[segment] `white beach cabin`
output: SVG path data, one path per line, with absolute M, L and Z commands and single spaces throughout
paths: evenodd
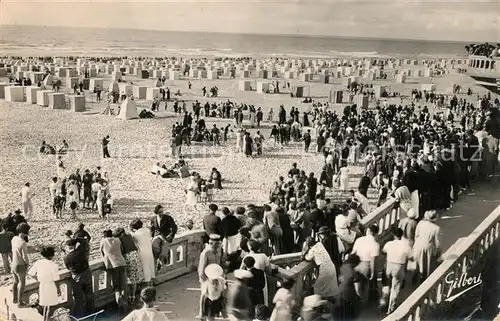
M 120 107 L 120 112 L 118 116 L 115 118 L 118 118 L 124 120 L 139 118 L 138 115 L 136 106 L 135 102 L 128 97 L 122 102 L 122 103 Z

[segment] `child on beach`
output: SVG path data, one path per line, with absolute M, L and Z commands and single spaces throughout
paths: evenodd
M 113 206 L 113 200 L 111 196 L 112 195 L 108 195 L 103 213 L 103 218 L 105 218 L 109 220 L 111 212 L 112 212 Z
M 75 191 L 70 191 L 68 201 L 70 205 L 71 214 L 71 218 L 74 219 L 76 218 L 76 210 L 79 206 L 78 204 L 78 200 L 74 192 Z
M 214 193 L 214 184 L 212 183 L 207 183 L 206 186 L 206 196 L 207 200 L 209 203 L 212 202 Z

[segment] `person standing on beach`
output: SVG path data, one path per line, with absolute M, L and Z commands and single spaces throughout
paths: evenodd
M 92 201 L 92 190 L 93 176 L 88 169 L 86 169 L 82 179 L 83 191 L 83 207 L 89 209 L 90 209 Z
M 107 136 L 103 138 L 102 142 L 103 158 L 109 158 L 111 157 L 108 150 L 108 146 L 110 141 L 110 137 L 108 134 Z
M 24 215 L 29 218 L 33 213 L 32 198 L 35 194 L 31 191 L 30 184 L 28 181 L 23 187 L 20 192 L 19 195 L 21 196 L 22 200 Z
M 22 225 L 19 225 L 17 229 L 18 235 L 14 236 L 11 242 L 12 248 L 12 267 L 11 269 L 13 276 L 12 292 L 13 296 L 13 303 L 18 305 L 18 307 L 24 307 L 28 304 L 21 300 L 25 290 L 27 269 L 29 264 L 27 239 L 29 227 L 26 223 Z
M 95 92 L 97 96 L 97 102 L 101 102 L 101 94 L 102 90 L 100 89 L 98 85 L 97 85 L 95 89 Z
M 258 156 L 262 155 L 262 150 L 264 139 L 263 135 L 259 132 L 261 131 L 257 131 L 257 132 L 253 139 L 255 144 L 256 150 Z
M 310 135 L 311 130 L 309 128 L 306 133 L 303 135 L 304 145 L 304 149 L 306 153 L 308 153 L 311 142 L 311 133 Z
M 244 148 L 245 154 L 247 157 L 251 157 L 253 152 L 252 148 L 253 140 L 249 133 L 247 132 L 246 131 L 244 138 Z
M 263 119 L 263 113 L 260 106 L 259 108 L 258 106 L 257 114 L 256 112 L 257 127 L 259 128 L 261 123 Z
M 9 227 L 7 223 L 2 223 L 0 230 L 0 253 L 4 269 L 4 273 L 9 274 L 11 273 L 11 269 L 10 262 L 12 259 L 12 248 L 11 241 L 15 235 L 13 232 L 9 231 Z

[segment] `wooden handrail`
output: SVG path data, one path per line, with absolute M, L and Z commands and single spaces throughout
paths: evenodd
M 397 199 L 391 197 L 385 202 L 380 206 L 375 209 L 361 220 L 361 225 L 365 227 L 367 227 L 374 224 L 378 224 L 379 221 L 381 217 L 382 216 L 393 210 L 398 203 Z
M 445 278 L 449 273 L 458 269 L 466 271 L 470 265 L 471 261 L 476 261 L 478 257 L 473 257 L 480 255 L 500 238 L 500 205 L 468 236 L 464 238 L 443 255 L 444 260 L 437 268 L 391 315 L 389 315 L 382 321 L 419 320 L 418 316 L 421 305 L 425 304 L 425 300 L 429 298 L 431 293 L 437 290 L 443 283 Z

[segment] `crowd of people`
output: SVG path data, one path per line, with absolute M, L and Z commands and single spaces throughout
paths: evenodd
M 320 318 L 353 319 L 370 303 L 376 301 L 389 314 L 397 307 L 403 282 L 417 283 L 429 276 L 439 263 L 440 252 L 438 210 L 449 210 L 463 193 L 472 191 L 472 182 L 492 179 L 497 172 L 500 114 L 488 97 L 482 97 L 474 104 L 453 98 L 446 113 L 431 113 L 427 107 L 386 105 L 370 110 L 360 110 L 354 106 L 346 107 L 342 113 L 333 112 L 324 106 L 314 104 L 311 111 L 300 116 L 298 109 L 292 108 L 288 115 L 283 105 L 278 112 L 278 123 L 270 134 L 282 147 L 292 140 L 304 142 L 304 150 L 308 152 L 314 135 L 316 142 L 316 152 L 323 155 L 324 167 L 320 173 L 307 173 L 294 165 L 270 187 L 268 203 L 231 209 L 224 207 L 220 209 L 211 198 L 207 198 L 209 212 L 202 218 L 206 244 L 199 258 L 198 273 L 201 291 L 198 317 L 208 321 L 222 315 L 234 320 L 291 320 L 298 317 L 296 307 L 301 307 L 300 316 L 303 320 L 316 320 Z M 146 315 L 153 314 L 154 288 L 149 287 L 157 272 L 169 262 L 169 249 L 178 229 L 175 220 L 161 204 L 153 209 L 154 216 L 146 227 L 146 223 L 136 218 L 127 227 L 102 231 L 99 253 L 111 278 L 117 304 L 122 307 L 134 304 L 138 287 L 144 287 L 140 295 Z M 39 303 L 48 317 L 57 303 L 58 266 L 53 261 L 55 249 L 49 246 L 41 248 L 42 258 L 29 267 L 28 248 L 30 228 L 27 221 L 33 210 L 31 186 L 27 182 L 20 192 L 25 218 L 19 210 L 3 219 L 0 240 L 4 269 L 13 273 L 14 302 L 22 306 L 29 304 L 22 301 L 27 274 L 35 276 L 40 283 Z M 109 216 L 112 206 L 109 176 L 98 169 L 66 175 L 62 159 L 58 157 L 58 174 L 49 186 L 54 214 L 58 219 L 68 204 L 74 218 L 78 207 L 98 210 L 100 217 Z M 92 237 L 81 224 L 77 232 L 68 234 L 62 247 L 65 267 L 71 271 L 74 315 L 84 315 L 92 311 L 92 285 L 89 267 L 89 242 Z M 294 280 L 285 279 L 273 298 L 269 298 L 266 283 L 267 275 L 275 273 L 280 269 L 271 263 L 271 256 L 301 252 L 302 259 L 315 265 L 318 273 L 311 289 L 305 289 L 306 299 L 297 303 L 291 292 Z M 164 177 L 187 166 L 182 159 L 180 146 L 191 143 L 199 135 L 215 143 L 226 140 L 230 127 L 221 131 L 216 125 L 206 134 L 206 126 L 195 111 L 196 125 L 192 131 L 193 117 L 186 112 L 182 123 L 173 127 L 172 155 L 180 159 L 172 169 L 157 164 L 151 173 Z M 389 230 L 393 240 L 380 245 L 376 237 L 382 228 L 375 225 L 362 226 L 362 220 L 374 207 L 368 197 L 376 193 L 377 205 L 382 205 L 390 196 L 398 201 L 401 220 Z M 236 148 L 247 156 L 260 155 L 264 138 L 259 132 L 253 137 L 242 127 L 243 106 L 235 115 Z M 215 167 L 207 180 L 192 174 L 187 198 L 196 198 L 211 183 L 215 189 L 222 189 L 222 175 Z M 352 165 L 365 167 L 356 189 L 349 188 Z M 249 106 L 250 124 L 258 127 L 263 116 L 259 108 Z M 103 157 L 109 157 L 108 136 L 103 139 Z M 344 200 L 335 201 L 326 193 L 336 193 Z M 53 150 L 44 141 L 42 154 Z M 375 264 L 385 254 L 384 266 Z M 137 311 L 127 317 L 133 321 Z M 383 277 L 380 285 L 377 280 L 379 273 Z
M 469 55 L 474 55 L 483 56 L 487 57 L 492 58 L 498 57 L 500 54 L 500 43 L 496 44 L 497 45 L 492 44 L 485 42 L 487 43 L 477 44 L 472 44 L 465 46 L 465 48 Z
M 315 110 L 321 120 L 316 130 L 318 143 L 325 156 L 325 168 L 317 179 L 313 172 L 308 175 L 293 165 L 286 180 L 282 177 L 271 187 L 269 204 L 237 208 L 234 214 L 227 208 L 222 208 L 222 219 L 216 215 L 218 208 L 214 203 L 203 221 L 208 244 L 200 257 L 198 272 L 203 291 L 200 302 L 201 317 L 210 320 L 222 313 L 239 320 L 250 320 L 269 302 L 265 288 L 266 273 L 273 273 L 277 268 L 271 264 L 270 256 L 302 251 L 303 259 L 314 263 L 319 270 L 310 295 L 304 301 L 302 313 L 305 319 L 310 318 L 307 301 L 312 300 L 318 303 L 316 317 L 326 314 L 336 319 L 354 319 L 373 299 L 384 308 L 386 313 L 391 313 L 398 305 L 403 284 L 418 284 L 432 273 L 439 263 L 441 251 L 437 210 L 448 210 L 462 193 L 471 191 L 471 183 L 481 179 L 493 179 L 498 152 L 498 114 L 485 96 L 478 102 L 478 108 L 466 110 L 466 122 L 462 125 L 430 113 L 426 108 L 417 110 L 414 106 L 391 106 L 376 113 L 348 108 L 342 116 Z M 367 197 L 368 190 L 377 190 L 380 205 L 390 196 L 398 201 L 401 218 L 397 225 L 390 228 L 392 240 L 384 244 L 378 244 L 379 226 L 362 226 L 361 221 L 371 210 Z M 346 202 L 336 203 L 325 197 L 325 191 L 344 180 L 348 172 L 341 170 L 357 163 L 365 164 L 365 171 L 355 192 L 349 189 Z M 289 281 L 285 280 L 272 302 L 276 305 L 272 314 L 287 316 L 283 320 L 291 320 L 294 313 Z M 221 278 L 232 270 L 237 281 L 227 283 L 229 288 L 226 293 Z M 384 266 L 376 265 L 377 257 L 385 255 Z M 235 300 L 243 297 L 245 293 L 251 293 L 250 300 Z M 377 280 L 379 273 L 383 277 L 380 285 Z

